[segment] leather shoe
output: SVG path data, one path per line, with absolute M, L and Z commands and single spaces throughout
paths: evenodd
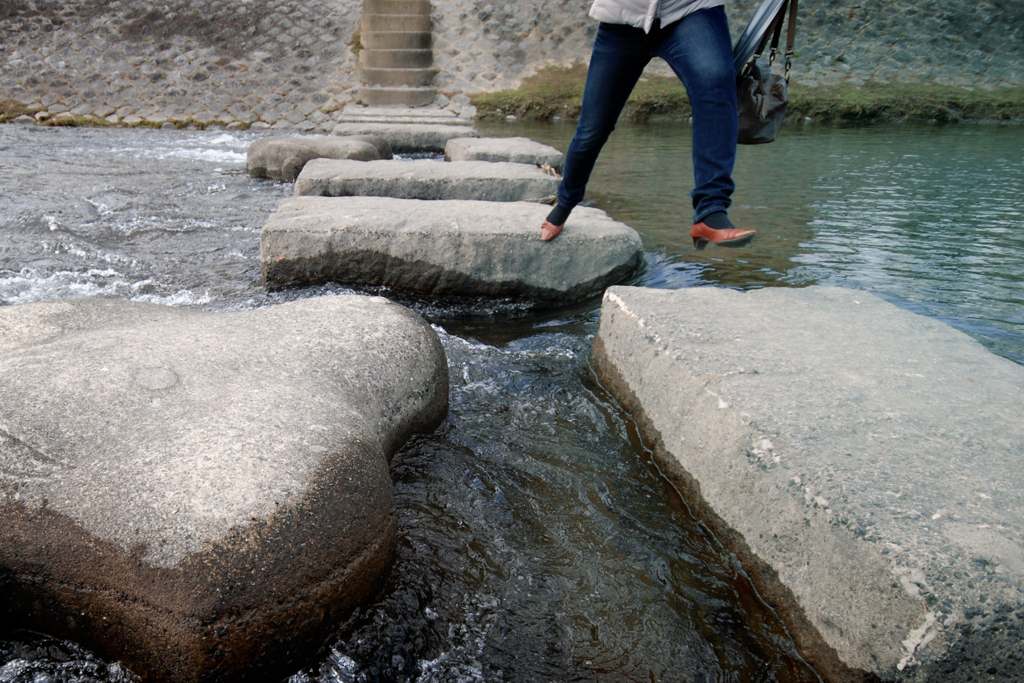
M 697 250 L 702 250 L 710 243 L 725 247 L 738 247 L 746 245 L 754 239 L 757 231 L 751 230 L 727 229 L 714 229 L 702 222 L 693 225 L 691 230 L 694 246 Z
M 544 221 L 542 228 L 541 241 L 548 241 L 552 240 L 562 232 L 564 225 L 554 225 L 548 221 Z

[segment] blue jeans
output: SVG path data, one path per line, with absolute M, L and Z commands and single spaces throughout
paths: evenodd
M 692 143 L 695 187 L 692 193 L 695 223 L 712 213 L 728 209 L 735 186 L 731 176 L 735 159 L 738 130 L 736 76 L 727 21 L 723 6 L 696 11 L 665 27 L 655 24 L 650 33 L 628 25 L 601 23 L 595 39 L 578 125 L 568 150 L 558 196 L 558 204 L 571 209 L 583 200 L 586 186 L 601 149 L 613 130 L 629 96 L 648 62 L 657 55 L 666 61 L 685 86 L 693 110 L 693 134 Z

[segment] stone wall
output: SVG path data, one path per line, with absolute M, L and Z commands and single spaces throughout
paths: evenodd
M 54 116 L 66 112 L 124 123 L 186 121 L 268 125 L 306 130 L 329 129 L 332 113 L 350 99 L 348 92 L 355 84 L 356 57 L 350 44 L 361 14 L 360 0 L 2 0 L 0 14 L 0 99 L 13 99 Z
M 1024 85 L 1024 3 L 1019 0 L 994 0 L 972 3 L 959 0 L 804 0 L 800 7 L 794 75 L 798 82 L 807 86 L 845 82 L 855 85 L 867 83 L 916 82 L 985 87 Z M 591 0 L 539 1 L 434 0 L 435 62 L 442 70 L 436 81 L 440 90 L 486 91 L 514 87 L 520 78 L 544 64 L 567 64 L 587 57 L 597 24 L 587 16 Z M 760 0 L 727 0 L 729 16 L 735 39 L 759 5 Z
M 328 131 L 339 111 L 354 95 L 361 0 L 3 0 L 0 4 L 0 99 L 16 100 L 50 118 L 69 112 L 123 123 L 190 121 Z M 923 82 L 992 88 L 1024 85 L 1024 1 L 1006 0 L 966 3 L 956 0 L 859 0 L 855 3 L 832 0 L 804 0 L 794 73 L 800 85 Z M 586 15 L 591 0 L 542 1 L 433 0 L 435 87 L 449 95 L 511 88 L 540 67 L 586 59 L 597 25 Z M 737 33 L 758 3 L 754 0 L 732 0 L 729 13 Z M 663 63 L 653 69 L 666 73 Z

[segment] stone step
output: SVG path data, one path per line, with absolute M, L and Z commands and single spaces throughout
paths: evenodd
M 433 34 L 429 31 L 365 31 L 361 31 L 361 41 L 364 48 L 377 49 L 422 50 L 431 48 Z
M 363 14 L 361 28 L 362 32 L 388 32 L 401 31 L 428 32 L 432 31 L 432 23 L 429 15 L 413 14 Z
M 428 87 L 391 87 L 367 85 L 357 88 L 357 97 L 364 103 L 371 106 L 403 105 L 413 107 L 423 106 L 432 102 L 436 96 L 436 89 Z
M 546 308 L 566 306 L 598 295 L 603 289 L 632 275 L 644 260 L 641 237 L 630 227 L 615 221 L 599 209 L 576 207 L 561 236 L 550 242 L 540 241 L 540 227 L 550 207 L 526 202 L 503 203 L 480 201 L 424 201 L 378 197 L 298 197 L 282 201 L 261 232 L 260 245 L 262 277 L 269 288 L 331 282 L 379 286 L 385 285 L 425 294 L 512 297 Z M 425 166 L 431 162 L 411 162 Z
M 495 162 L 507 162 L 533 164 L 539 166 L 548 165 L 557 171 L 561 170 L 565 156 L 555 148 L 524 137 L 492 138 L 453 138 L 446 143 L 445 152 L 445 159 L 449 161 L 468 161 L 473 160 Z
M 428 49 L 405 50 L 401 49 L 373 49 L 365 48 L 359 52 L 359 65 L 369 68 L 430 68 L 433 64 L 433 57 L 432 50 Z
M 427 0 L 364 0 L 363 7 L 364 14 L 409 14 L 430 15 L 431 11 L 431 3 Z
M 452 124 L 458 120 L 454 112 L 434 106 L 412 108 L 400 106 L 365 106 L 352 103 L 348 103 L 341 112 L 346 116 L 357 117 L 361 116 L 370 117 L 389 117 L 396 116 L 420 118 L 424 119 L 441 117 L 451 119 Z
M 898 308 L 866 291 L 816 286 L 799 289 L 770 288 L 744 292 L 708 286 L 671 290 L 615 286 L 606 293 L 590 361 L 603 385 L 632 415 L 651 445 L 660 471 L 686 494 L 688 504 L 742 562 L 755 587 L 784 618 L 799 647 L 818 671 L 845 671 L 830 680 L 939 681 L 982 680 L 981 672 L 998 670 L 1003 680 L 1019 680 L 1024 651 L 1019 617 L 1024 586 L 1024 467 L 1020 467 L 1024 431 L 1024 367 L 991 353 L 975 340 L 941 322 Z
M 352 124 L 378 124 L 401 125 L 438 125 L 467 127 L 467 121 L 458 119 L 453 120 L 441 117 L 434 118 L 391 116 L 372 117 L 362 116 L 348 116 L 342 115 L 339 119 L 339 123 Z
M 359 66 L 357 70 L 360 81 L 364 84 L 372 86 L 397 87 L 403 86 L 420 87 L 430 85 L 437 71 L 432 68 L 371 68 Z
M 62 634 L 125 664 L 147 681 L 281 681 L 294 670 L 293 657 L 310 658 L 332 629 L 372 594 L 387 574 L 397 543 L 394 494 L 387 461 L 412 434 L 432 431 L 447 415 L 449 375 L 444 350 L 431 326 L 405 308 L 378 297 L 336 295 L 310 298 L 248 311 L 212 312 L 95 297 L 0 306 L 0 391 L 2 487 L 0 517 L 4 621 L 15 613 L 18 626 L 43 631 L 59 623 Z
M 391 148 L 385 139 L 366 136 L 350 137 L 324 135 L 320 136 L 273 136 L 260 138 L 252 143 L 248 149 L 246 166 L 248 174 L 254 177 L 270 178 L 292 183 L 309 160 L 316 158 L 352 159 L 365 161 L 391 158 Z
M 558 180 L 532 165 L 475 161 L 449 162 L 433 162 L 420 160 L 362 161 L 325 159 L 314 159 L 307 163 L 296 180 L 295 196 L 368 196 L 431 200 L 462 199 L 504 202 L 524 201 L 536 202 L 557 192 Z
M 414 152 L 443 152 L 448 140 L 455 138 L 478 137 L 478 131 L 467 125 L 433 124 L 416 123 L 408 124 L 361 122 L 339 123 L 331 134 L 343 136 L 355 136 L 364 135 L 381 137 L 388 141 L 394 151 L 403 153 Z

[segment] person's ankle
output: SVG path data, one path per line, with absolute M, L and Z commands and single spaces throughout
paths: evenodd
M 718 211 L 707 215 L 699 222 L 702 222 L 709 227 L 716 230 L 721 230 L 736 229 L 735 225 L 733 225 L 725 211 Z
M 572 211 L 572 207 L 566 207 L 561 204 L 556 204 L 554 208 L 549 213 L 546 219 L 546 221 L 556 226 L 563 226 Z

